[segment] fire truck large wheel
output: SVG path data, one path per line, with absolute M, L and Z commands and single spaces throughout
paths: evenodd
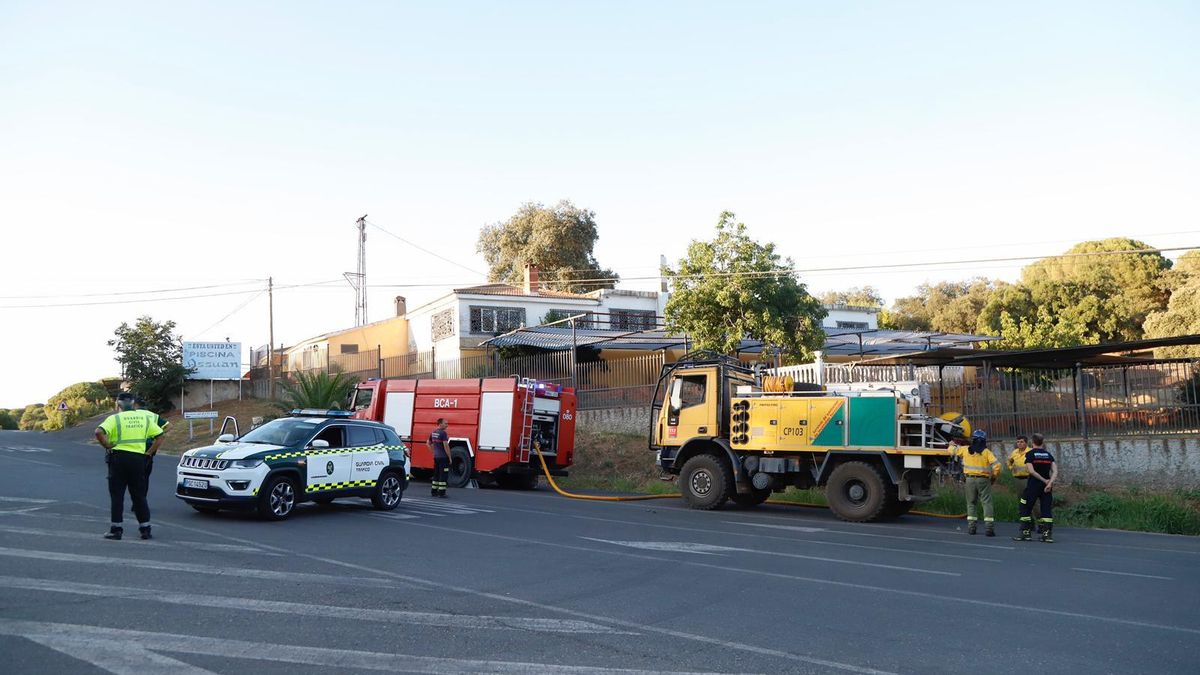
M 451 448 L 450 457 L 450 464 L 448 480 L 448 485 L 452 487 L 461 488 L 467 486 L 472 477 L 473 469 L 473 461 L 468 450 L 461 446 L 455 446 Z
M 744 508 L 751 508 L 760 505 L 769 499 L 772 493 L 771 488 L 760 490 L 756 489 L 749 493 L 743 494 L 733 494 L 730 498 L 736 504 Z
M 708 454 L 701 454 L 693 457 L 684 464 L 679 480 L 680 491 L 691 508 L 702 510 L 713 510 L 721 507 L 731 493 L 732 481 L 731 471 L 726 463 L 716 456 Z
M 876 520 L 884 515 L 889 502 L 894 501 L 889 485 L 885 478 L 875 466 L 861 462 L 846 462 L 836 467 L 829 478 L 825 490 L 830 508 L 840 519 L 852 522 L 864 522 Z

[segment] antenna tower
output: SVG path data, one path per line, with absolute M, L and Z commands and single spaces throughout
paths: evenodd
M 366 216 L 365 214 L 356 221 L 359 233 L 358 242 L 358 248 L 357 271 L 344 273 L 346 279 L 355 290 L 355 326 L 365 325 L 368 321 L 367 316 L 367 297 L 365 260 L 366 260 Z

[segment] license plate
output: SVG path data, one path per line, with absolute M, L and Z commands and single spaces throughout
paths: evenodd
M 209 481 L 205 480 L 188 479 L 184 479 L 183 483 L 184 487 L 205 490 L 209 488 Z

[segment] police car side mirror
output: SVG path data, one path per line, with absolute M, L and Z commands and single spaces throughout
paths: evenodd
M 231 443 L 235 441 L 236 437 L 232 434 L 221 434 L 217 439 L 217 443 Z
M 315 449 L 324 449 L 329 447 L 329 442 L 322 439 L 315 439 L 310 443 L 310 448 Z

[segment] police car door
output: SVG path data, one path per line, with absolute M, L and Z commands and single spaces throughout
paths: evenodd
M 346 440 L 346 425 L 334 424 L 326 427 L 315 436 L 313 440 L 324 440 L 330 444 L 328 448 L 310 448 L 306 457 L 307 475 L 307 492 L 317 492 L 346 488 L 351 475 L 352 455 L 347 449 Z
M 348 445 L 354 449 L 350 480 L 352 487 L 365 487 L 374 485 L 382 472 L 390 463 L 388 452 L 384 449 L 382 441 L 383 437 L 381 430 L 372 427 L 350 425 L 347 430 L 348 434 Z

